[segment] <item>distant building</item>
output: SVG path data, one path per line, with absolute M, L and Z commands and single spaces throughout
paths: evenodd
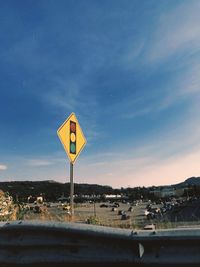
M 128 201 L 129 197 L 128 199 L 128 196 L 124 195 L 111 195 L 113 194 L 107 195 L 106 194 L 102 197 L 106 200 L 113 201 L 117 200 L 116 201 L 118 200 L 123 201 Z
M 161 187 L 157 187 L 152 190 L 151 189 L 151 193 L 155 196 L 159 198 L 172 197 L 181 197 L 184 193 L 184 188 L 176 188 L 172 186 L 163 186 Z
M 122 199 L 122 195 L 118 194 L 117 195 L 111 194 L 105 194 L 104 196 L 105 200 L 121 200 Z

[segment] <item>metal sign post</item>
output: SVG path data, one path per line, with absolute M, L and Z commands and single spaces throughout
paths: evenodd
M 74 194 L 74 190 L 73 175 L 73 163 L 70 162 L 70 214 L 72 219 L 74 215 L 74 200 L 73 202 Z
M 69 158 L 70 162 L 70 210 L 71 218 L 73 217 L 74 213 L 74 205 L 73 200 L 74 194 L 73 173 L 73 166 L 76 159 L 79 155 L 86 143 L 86 140 L 83 134 L 82 130 L 74 113 L 71 113 L 71 114 L 67 119 L 60 127 L 57 132 L 57 133 L 62 144 Z

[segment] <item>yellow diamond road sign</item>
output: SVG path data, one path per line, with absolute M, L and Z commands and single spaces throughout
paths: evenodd
M 86 140 L 84 136 L 80 126 L 76 117 L 74 113 L 71 113 L 71 114 L 67 119 L 60 127 L 57 132 L 57 133 L 64 148 L 68 156 L 71 163 L 74 163 L 76 159 L 82 150 L 86 143 Z

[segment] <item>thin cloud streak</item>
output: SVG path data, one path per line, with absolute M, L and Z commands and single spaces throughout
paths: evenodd
M 54 164 L 52 161 L 45 160 L 41 159 L 30 159 L 29 161 L 28 159 L 27 165 L 34 167 L 38 167 L 47 166 Z

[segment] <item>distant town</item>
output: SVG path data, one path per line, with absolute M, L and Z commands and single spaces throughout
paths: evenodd
M 125 199 L 131 201 L 142 199 L 148 199 L 155 200 L 161 198 L 188 196 L 200 196 L 200 177 L 192 177 L 187 179 L 183 182 L 178 184 L 172 185 L 161 186 L 141 187 L 125 187 L 127 188 L 122 187 L 119 189 L 115 189 L 110 186 L 104 186 L 96 184 L 74 184 L 74 202 L 83 202 L 87 200 L 92 200 L 101 201 L 105 199 Z M 45 201 L 60 201 L 69 199 L 70 191 L 70 183 L 61 183 L 51 180 L 44 181 L 22 181 L 0 182 L 0 189 L 5 192 L 11 196 L 14 202 L 22 202 L 33 201 L 37 198 L 42 199 Z

